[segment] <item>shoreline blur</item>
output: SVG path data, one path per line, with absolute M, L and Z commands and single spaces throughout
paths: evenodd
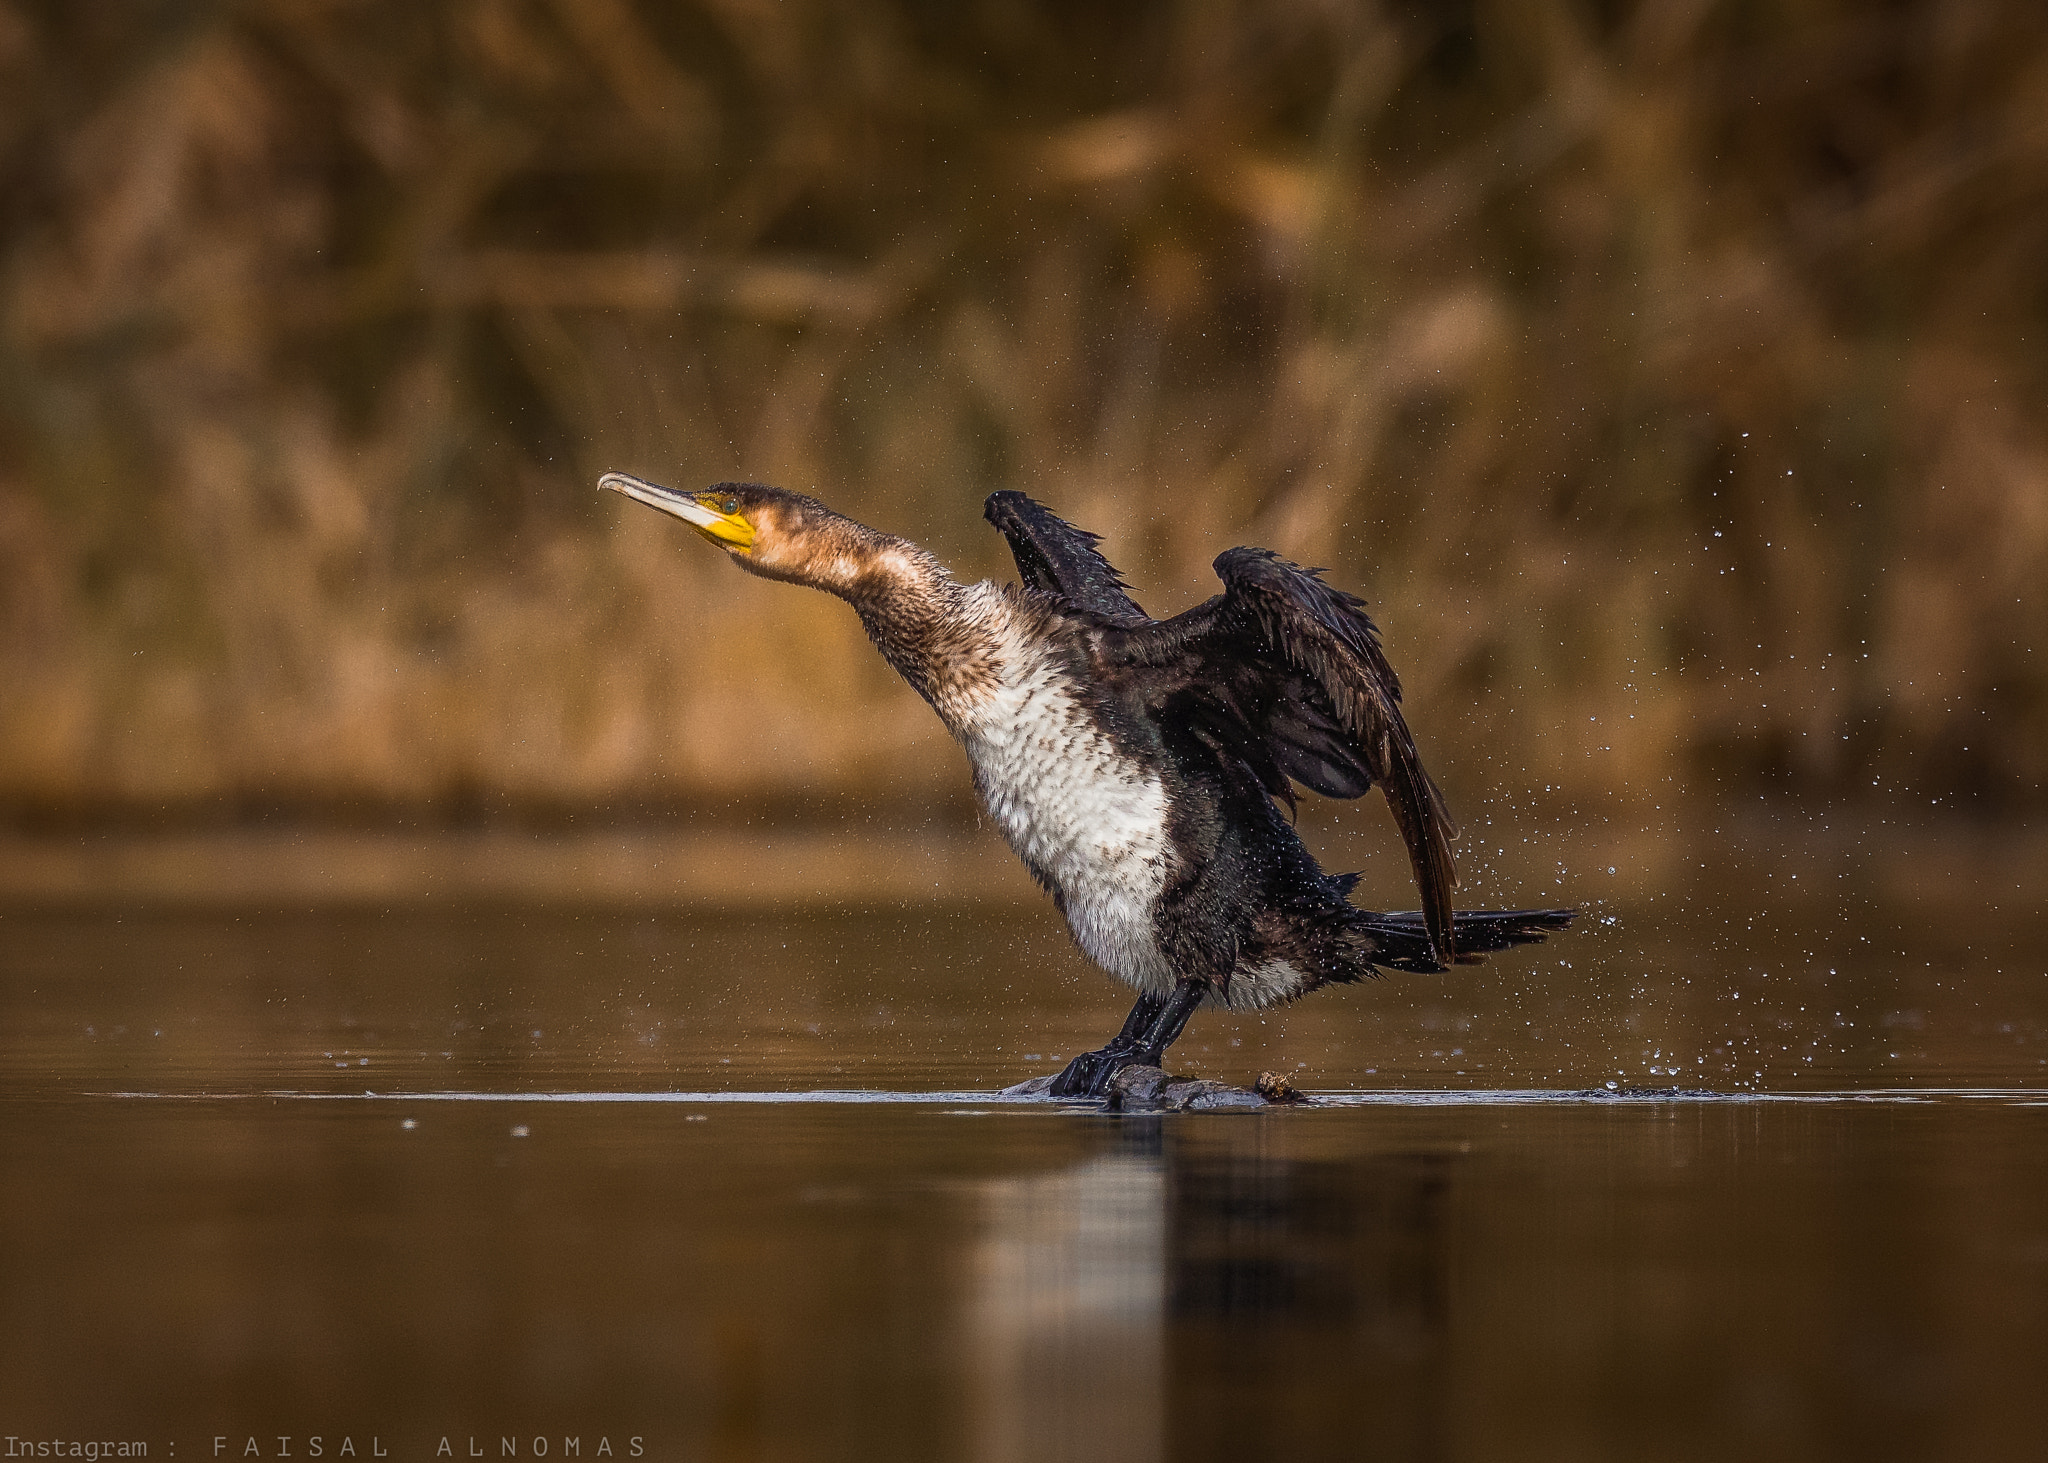
M 610 468 L 686 485 L 737 477 L 779 483 L 929 545 L 968 577 L 1010 572 L 980 500 L 1018 487 L 1093 530 L 1158 615 L 1206 597 L 1217 552 L 1247 541 L 1320 565 L 1373 606 L 1429 763 L 1462 809 L 1484 794 L 1565 807 L 1789 794 L 1835 805 L 1903 800 L 2025 818 L 2048 786 L 2048 531 L 2048 19 L 2036 5 L 1955 0 L 1887 7 L 1532 4 L 906 8 L 555 0 L 169 7 L 141 26 L 122 5 L 0 2 L 0 826 L 53 828 L 276 806 L 347 824 L 355 808 L 463 822 L 469 810 L 801 804 L 854 793 L 961 822 L 955 752 L 835 602 L 736 574 L 680 528 L 594 490 Z
M 179 828 L 0 834 L 0 908 L 296 908 L 490 905 L 729 910 L 1043 904 L 1048 931 L 1059 932 L 1055 911 L 993 830 L 969 827 L 758 822 L 744 826 L 364 827 Z M 1890 816 L 1820 817 L 1803 808 L 1690 808 L 1664 818 L 1474 819 L 1460 847 L 1460 908 L 1571 902 L 1596 915 L 1623 909 L 1669 921 L 1698 898 L 1697 917 L 1740 918 L 1759 909 L 1832 901 L 1858 926 L 1877 908 L 1959 927 L 1987 912 L 2019 929 L 2040 926 L 2048 880 L 2048 829 L 1954 817 L 1908 822 Z M 1330 809 L 1304 810 L 1303 834 L 1327 868 L 1364 871 L 1359 903 L 1402 909 L 1414 903 L 1410 871 L 1388 818 L 1333 819 Z

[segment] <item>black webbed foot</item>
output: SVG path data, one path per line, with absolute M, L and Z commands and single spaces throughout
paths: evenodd
M 1171 993 L 1141 995 L 1117 1037 L 1104 1048 L 1075 1057 L 1050 1085 L 1050 1094 L 1062 1097 L 1101 1097 L 1119 1070 L 1135 1064 L 1160 1066 L 1165 1048 L 1179 1036 L 1188 1019 L 1203 998 L 1208 987 L 1195 981 L 1179 981 Z
M 1062 1097 L 1101 1097 L 1117 1072 L 1141 1059 L 1142 1055 L 1129 1048 L 1112 1045 L 1096 1051 L 1084 1053 L 1074 1058 L 1054 1080 L 1049 1090 L 1052 1095 Z

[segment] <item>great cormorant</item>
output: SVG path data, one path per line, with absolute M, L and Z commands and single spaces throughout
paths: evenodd
M 1226 592 L 1165 621 L 1147 617 L 1089 535 L 1017 491 L 992 494 L 984 514 L 1009 539 L 1023 584 L 960 583 L 924 548 L 848 519 L 806 495 L 735 482 L 687 493 L 614 472 L 599 483 L 684 520 L 751 574 L 820 588 L 849 602 L 881 653 L 927 701 L 968 754 L 977 793 L 1012 848 L 1055 901 L 1081 950 L 1140 994 L 1120 1032 L 1106 1047 L 1074 1058 L 1050 1088 L 1057 1095 L 1099 1095 L 1123 1066 L 1158 1063 L 1200 1004 L 1257 1010 L 1389 968 L 1432 973 L 1564 927 L 1575 910 L 1452 911 L 1454 823 L 1401 715 L 1399 685 L 1361 601 L 1264 549 L 1232 547 L 1214 561 Z M 1293 804 L 1292 781 L 1332 798 L 1355 798 L 1379 784 L 1405 841 L 1421 894 L 1421 912 L 1373 913 L 1348 902 L 1358 876 L 1324 874 L 1275 802 Z

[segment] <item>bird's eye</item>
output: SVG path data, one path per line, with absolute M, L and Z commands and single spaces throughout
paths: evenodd
M 740 508 L 737 498 L 727 497 L 722 504 L 722 511 L 729 515 L 736 514 Z

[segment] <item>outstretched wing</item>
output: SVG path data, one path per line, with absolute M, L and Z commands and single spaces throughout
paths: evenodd
M 1447 967 L 1455 958 L 1450 897 L 1456 876 L 1450 846 L 1458 831 L 1439 790 L 1427 774 L 1400 709 L 1401 687 L 1361 601 L 1265 549 L 1229 549 L 1214 562 L 1227 592 L 1169 620 L 1104 629 L 1103 654 L 1130 664 L 1178 665 L 1189 684 L 1202 687 L 1216 722 L 1233 732 L 1241 756 L 1284 796 L 1284 774 L 1330 796 L 1356 797 L 1378 783 L 1404 838 L 1422 897 L 1423 913 L 1437 956 Z
M 1199 688 L 1201 730 L 1251 768 L 1274 795 L 1293 802 L 1289 778 L 1331 798 L 1357 798 L 1377 783 L 1388 800 L 1414 868 L 1432 944 L 1446 967 L 1455 959 L 1451 919 L 1455 825 L 1399 711 L 1400 687 L 1361 601 L 1266 550 L 1236 547 L 1214 561 L 1227 593 L 1168 621 L 1151 621 L 1131 598 L 1123 578 L 1096 548 L 1097 536 L 1072 526 L 1021 492 L 997 492 L 985 503 L 985 517 L 1008 539 L 1024 585 L 1062 598 L 1105 621 L 1104 652 L 1133 664 L 1179 665 L 1188 683 Z
M 1077 608 L 1114 620 L 1146 619 L 1143 610 L 1130 598 L 1124 578 L 1096 548 L 1098 536 L 1071 525 L 1021 492 L 1004 491 L 991 494 L 985 503 L 984 515 L 1008 540 L 1023 584 L 1030 588 L 1062 596 Z

